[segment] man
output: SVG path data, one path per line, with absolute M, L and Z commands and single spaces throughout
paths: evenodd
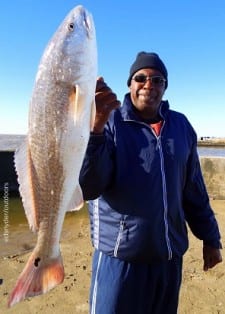
M 177 311 L 182 272 L 182 257 L 188 247 L 186 220 L 195 236 L 203 241 L 203 254 L 205 271 L 222 261 L 220 250 L 221 246 L 218 226 L 211 208 L 203 180 L 196 148 L 197 138 L 194 130 L 183 114 L 170 110 L 168 102 L 161 99 L 168 85 L 168 75 L 166 67 L 157 54 L 153 53 L 140 52 L 131 67 L 127 83 L 130 90 L 121 107 L 115 95 L 102 79 L 97 80 L 96 97 L 96 117 L 80 176 L 80 182 L 85 199 L 89 200 L 92 240 L 95 250 L 93 258 L 93 268 L 90 301 L 91 313 L 102 314 L 175 314 Z

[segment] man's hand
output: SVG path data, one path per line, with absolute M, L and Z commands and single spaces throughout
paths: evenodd
M 102 77 L 99 77 L 97 80 L 95 97 L 96 107 L 96 114 L 94 124 L 92 131 L 93 132 L 99 134 L 103 132 L 104 128 L 105 125 L 109 118 L 111 111 L 119 107 L 120 103 L 117 99 L 117 97 L 107 85 L 104 81 Z
M 209 246 L 208 245 L 204 245 L 203 248 L 203 257 L 204 263 L 203 270 L 206 271 L 211 268 L 212 268 L 217 264 L 221 262 L 222 262 L 222 256 L 220 250 Z

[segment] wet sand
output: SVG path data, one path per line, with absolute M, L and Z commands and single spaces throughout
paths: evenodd
M 65 279 L 63 283 L 51 291 L 44 295 L 28 299 L 16 305 L 10 309 L 6 307 L 8 296 L 13 287 L 31 252 L 28 252 L 0 258 L 0 313 L 33 314 L 45 313 L 59 314 L 63 313 L 72 314 L 77 314 L 88 313 L 88 299 L 91 270 L 91 263 L 92 249 L 89 236 L 89 223 L 87 215 L 77 216 L 70 213 L 65 220 L 61 240 L 61 249 L 64 262 L 65 272 Z M 179 314 L 208 314 L 225 313 L 225 263 L 221 263 L 215 268 L 205 273 L 202 269 L 203 264 L 202 259 L 202 242 L 193 237 L 190 232 L 190 247 L 184 258 L 183 279 L 183 283 L 180 296 Z M 225 238 L 224 234 L 225 226 L 225 201 L 212 200 L 211 202 L 217 217 L 222 235 L 222 243 L 225 247 Z M 23 238 L 18 241 L 18 252 L 22 246 L 23 250 L 33 245 Z

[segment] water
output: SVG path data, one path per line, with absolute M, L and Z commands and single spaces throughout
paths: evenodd
M 30 232 L 25 216 L 22 204 L 20 198 L 15 196 L 11 197 L 8 193 L 6 197 L 6 195 L 1 196 L 0 203 L 0 208 L 2 209 L 0 212 L 0 248 L 1 246 L 0 256 L 4 256 L 13 255 L 28 250 L 34 246 L 35 240 L 35 236 Z
M 202 147 L 198 147 L 198 151 L 199 155 L 200 156 L 204 157 L 202 156 L 219 157 L 225 157 L 225 147 L 206 147 L 200 146 Z
M 17 148 L 18 148 L 21 143 L 25 137 L 25 135 L 8 135 L 0 134 L 0 152 L 3 151 L 13 151 Z M 200 146 L 202 147 L 198 147 L 198 151 L 200 156 L 208 156 L 221 157 L 225 157 L 225 147 L 206 147 Z
M 6 134 L 0 134 L 0 151 L 15 151 L 20 145 L 23 140 L 24 138 L 25 140 L 25 135 L 13 135 L 9 134 L 5 135 Z
M 16 255 L 25 252 L 29 251 L 33 249 L 36 243 L 36 235 L 29 228 L 28 224 L 23 207 L 22 202 L 20 197 L 12 196 L 11 197 L 9 192 L 8 196 L 1 195 L 0 202 L 0 209 L 1 207 L 0 216 L 0 257 Z M 62 238 L 66 238 L 71 232 L 77 230 L 80 223 L 84 218 L 87 219 L 87 209 L 86 204 L 80 211 L 72 212 L 67 212 L 65 219 L 62 234 Z

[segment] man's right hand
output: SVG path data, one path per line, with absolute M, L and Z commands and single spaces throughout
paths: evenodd
M 104 81 L 105 80 L 101 77 L 100 76 L 97 80 L 96 87 L 95 99 L 96 105 L 96 114 L 94 123 L 93 128 L 91 131 L 94 133 L 99 134 L 103 133 L 104 127 L 109 118 L 111 111 L 119 107 L 121 102 L 117 100 L 117 98 L 116 94 L 112 92 L 112 91 Z

